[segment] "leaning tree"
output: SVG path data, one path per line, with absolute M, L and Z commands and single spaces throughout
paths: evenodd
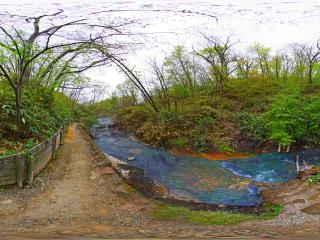
M 61 22 L 61 16 L 63 12 L 62 10 L 52 14 L 48 14 L 35 17 L 11 16 L 17 20 L 25 20 L 27 26 L 31 29 L 23 31 L 14 26 L 7 23 L 0 25 L 0 79 L 7 82 L 14 94 L 15 100 L 15 137 L 20 138 L 23 121 L 21 110 L 23 91 L 26 87 L 43 86 L 52 91 L 65 84 L 71 74 L 78 74 L 88 69 L 107 64 L 111 61 L 111 57 L 115 58 L 123 51 L 123 46 L 112 40 L 114 36 L 123 34 L 122 29 L 128 23 L 106 24 L 95 24 L 86 19 L 79 19 L 71 21 L 66 21 L 62 18 L 62 23 L 56 24 L 48 24 L 45 20 L 49 20 L 52 22 Z M 103 46 L 104 51 L 103 54 L 97 46 Z M 107 50 L 108 54 L 104 54 Z
M 66 16 L 62 15 L 64 11 L 60 10 L 52 14 L 46 14 L 34 17 L 21 16 L 6 14 L 1 14 L 0 27 L 0 81 L 6 81 L 10 87 L 15 97 L 15 137 L 20 138 L 23 121 L 21 110 L 23 91 L 26 87 L 43 86 L 51 91 L 53 91 L 63 86 L 64 90 L 70 83 L 71 75 L 78 74 L 93 67 L 102 66 L 112 63 L 119 67 L 140 91 L 145 99 L 157 113 L 157 107 L 151 96 L 133 70 L 125 64 L 122 55 L 125 51 L 123 39 L 119 41 L 123 37 L 132 35 L 127 32 L 129 24 L 135 23 L 131 19 L 121 20 L 117 19 L 117 22 L 101 23 L 88 18 L 71 20 Z M 216 20 L 215 16 L 198 12 L 184 11 L 177 11 L 165 9 L 149 10 L 155 12 L 172 12 L 176 13 L 201 15 L 212 18 Z M 124 11 L 136 11 L 134 10 L 109 10 L 100 12 L 106 14 L 111 12 Z M 140 10 L 145 13 L 148 10 Z

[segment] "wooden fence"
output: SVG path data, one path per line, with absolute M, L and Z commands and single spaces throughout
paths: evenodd
M 44 142 L 36 146 L 30 150 L 14 155 L 0 157 L 0 186 L 17 184 L 18 187 L 21 187 L 25 184 L 31 184 L 33 180 L 33 177 L 37 174 L 45 167 L 48 162 L 56 156 L 56 152 L 59 147 L 62 143 L 67 128 L 67 124 L 63 124 L 60 130 L 57 131 L 51 138 Z

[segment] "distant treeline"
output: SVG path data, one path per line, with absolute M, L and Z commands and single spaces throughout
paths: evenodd
M 115 114 L 117 120 L 127 129 L 137 134 L 142 140 L 152 144 L 170 147 L 191 147 L 197 151 L 218 150 L 229 150 L 250 151 L 258 149 L 283 149 L 290 150 L 290 146 L 317 146 L 320 142 L 320 97 L 319 93 L 320 67 L 320 41 L 313 44 L 293 44 L 273 56 L 270 49 L 257 43 L 250 47 L 246 53 L 239 53 L 234 50 L 235 43 L 229 37 L 224 41 L 214 37 L 204 36 L 208 43 L 207 47 L 189 52 L 182 46 L 176 46 L 172 52 L 160 62 L 152 59 L 149 66 L 153 76 L 143 82 L 136 78 L 129 77 L 127 81 L 119 85 L 111 98 L 96 104 L 95 109 L 98 115 Z M 144 86 L 146 93 L 141 91 L 138 81 Z M 153 104 L 145 100 L 147 95 L 151 99 Z

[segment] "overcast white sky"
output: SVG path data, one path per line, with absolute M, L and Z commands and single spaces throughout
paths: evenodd
M 141 29 L 137 28 L 132 30 L 153 33 L 143 40 L 145 44 L 128 58 L 129 63 L 143 71 L 147 59 L 168 54 L 175 45 L 182 44 L 191 49 L 191 47 L 200 48 L 205 42 L 200 38 L 199 31 L 222 37 L 232 35 L 235 41 L 239 40 L 238 49 L 244 49 L 256 41 L 275 50 L 285 47 L 288 43 L 299 42 L 312 42 L 320 37 L 320 0 L 285 0 L 281 1 L 271 0 L 203 0 L 199 1 L 189 0 L 129 0 L 123 1 L 101 0 L 26 0 L 22 1 L 14 0 L 6 1 L 0 0 L 0 12 L 7 11 L 14 13 L 33 15 L 45 12 L 52 12 L 61 7 L 69 17 L 87 17 L 89 13 L 110 9 L 137 10 L 167 9 L 181 11 L 183 10 L 216 15 L 219 20 L 218 24 L 211 18 L 205 16 L 179 13 L 133 12 L 107 14 L 99 14 L 100 18 L 109 17 L 113 18 L 124 17 L 142 21 L 149 24 Z M 90 77 L 108 82 L 113 87 L 124 79 L 115 68 L 97 70 L 88 74 Z M 155 33 L 156 32 L 167 32 L 165 33 Z

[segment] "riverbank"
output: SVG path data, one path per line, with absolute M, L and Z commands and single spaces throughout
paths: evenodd
M 243 238 L 254 239 L 262 237 L 285 238 L 293 239 L 301 237 L 308 238 L 319 236 L 319 215 L 301 212 L 298 207 L 320 201 L 316 194 L 320 186 L 310 186 L 302 182 L 289 183 L 284 187 L 288 192 L 281 192 L 284 203 L 284 210 L 276 219 L 264 221 L 252 221 L 234 225 L 226 226 L 192 224 L 183 219 L 161 221 L 154 218 L 153 211 L 156 207 L 157 203 L 143 196 L 132 189 L 110 168 L 109 164 L 96 148 L 89 136 L 72 125 L 67 135 L 65 143 L 59 151 L 56 159 L 50 163 L 44 172 L 37 176 L 32 186 L 22 189 L 3 189 L 0 194 L 0 235 L 34 238 L 62 237 L 91 238 L 202 238 Z M 305 199 L 303 203 L 296 199 Z M 303 195 L 303 192 L 310 195 Z

